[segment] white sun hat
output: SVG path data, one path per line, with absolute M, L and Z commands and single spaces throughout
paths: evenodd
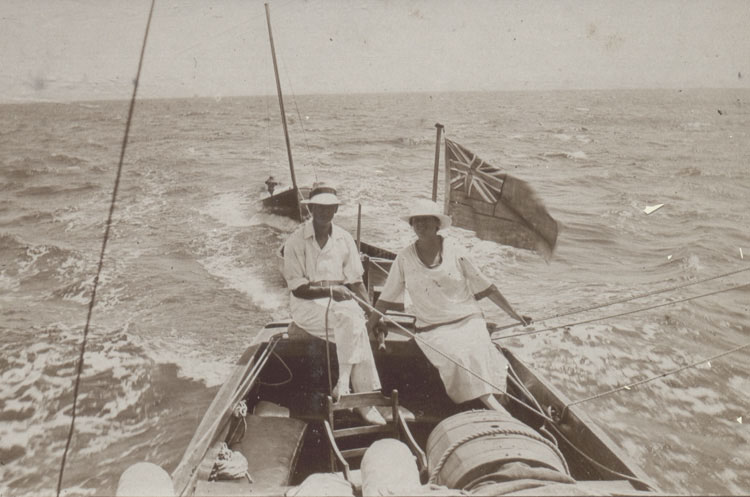
M 338 205 L 341 203 L 336 194 L 336 189 L 327 185 L 321 183 L 314 186 L 310 193 L 309 199 L 301 201 L 302 204 L 334 205 Z
M 432 216 L 438 218 L 440 222 L 440 229 L 444 229 L 450 227 L 452 222 L 450 217 L 442 213 L 440 208 L 437 203 L 427 199 L 418 199 L 413 202 L 407 215 L 401 216 L 401 219 L 409 223 L 413 217 L 424 216 Z

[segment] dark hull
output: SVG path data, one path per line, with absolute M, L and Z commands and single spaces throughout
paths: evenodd
M 307 207 L 299 202 L 303 198 L 307 198 L 309 194 L 310 188 L 300 188 L 296 190 L 293 187 L 274 194 L 261 200 L 262 207 L 264 211 L 277 215 L 287 217 L 297 221 L 303 221 L 309 217 L 309 213 Z
M 176 491 L 188 495 L 280 495 L 312 474 L 330 472 L 329 449 L 323 428 L 328 381 L 326 374 L 325 342 L 292 329 L 287 333 L 288 321 L 266 325 L 258 338 L 281 334 L 279 342 L 265 340 L 250 347 L 241 359 L 237 369 L 217 395 L 195 435 L 182 461 L 173 474 Z M 424 447 L 428 436 L 440 421 L 456 413 L 483 408 L 477 400 L 456 406 L 447 396 L 438 373 L 429 363 L 414 341 L 390 333 L 386 342 L 387 350 L 383 351 L 373 344 L 384 391 L 398 390 L 400 403 L 415 415 L 415 421 L 408 423 L 417 442 Z M 650 490 L 643 472 L 625 457 L 604 433 L 574 407 L 551 429 L 575 479 L 596 493 L 616 490 L 621 496 Z M 244 424 L 244 440 L 232 444 L 231 448 L 242 452 L 248 460 L 253 483 L 245 479 L 209 483 L 208 477 L 220 443 L 231 438 L 238 425 L 230 416 L 233 399 L 245 399 L 250 414 L 262 401 L 287 408 L 288 416 L 282 419 L 248 414 Z M 508 392 L 529 404 L 538 403 L 544 408 L 565 406 L 565 398 L 508 350 L 501 349 L 524 388 L 520 389 L 509 383 Z M 540 427 L 540 421 L 527 409 L 511 405 L 508 410 L 515 418 L 532 427 Z M 338 373 L 334 359 L 332 373 L 334 384 Z

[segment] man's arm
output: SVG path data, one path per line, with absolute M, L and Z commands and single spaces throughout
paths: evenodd
M 369 316 L 372 306 L 370 300 L 363 282 L 359 281 L 359 282 L 348 284 L 346 286 L 352 293 L 362 301 L 368 305 L 363 304 L 362 302 L 358 302 L 360 306 L 364 310 L 365 314 Z
M 332 297 L 336 301 L 348 300 L 352 298 L 352 291 L 344 285 L 336 285 L 321 287 L 314 287 L 307 283 L 292 290 L 292 294 L 297 298 L 310 300 L 322 298 L 328 298 Z

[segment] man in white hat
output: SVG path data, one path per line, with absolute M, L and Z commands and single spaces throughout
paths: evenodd
M 376 391 L 381 388 L 369 340 L 364 311 L 353 298 L 353 294 L 363 301 L 370 302 L 362 280 L 363 269 L 355 242 L 350 234 L 332 222 L 340 203 L 334 188 L 320 184 L 312 189 L 309 200 L 303 202 L 309 206 L 312 218 L 293 232 L 284 246 L 284 276 L 291 291 L 290 302 L 292 318 L 296 324 L 312 335 L 335 342 L 339 369 L 339 378 L 333 393 L 335 399 L 349 392 L 350 381 L 354 392 Z M 360 414 L 368 422 L 374 424 L 385 424 L 385 420 L 375 408 L 363 409 Z

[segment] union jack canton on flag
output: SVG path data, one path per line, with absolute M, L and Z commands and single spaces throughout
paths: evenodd
M 537 251 L 548 260 L 555 248 L 558 231 L 558 224 L 549 214 L 546 208 L 531 187 L 525 182 L 503 172 L 498 168 L 487 163 L 475 154 L 456 142 L 446 139 L 446 149 L 445 153 L 447 174 L 446 211 L 452 218 L 454 225 L 476 232 L 477 237 L 520 248 Z

